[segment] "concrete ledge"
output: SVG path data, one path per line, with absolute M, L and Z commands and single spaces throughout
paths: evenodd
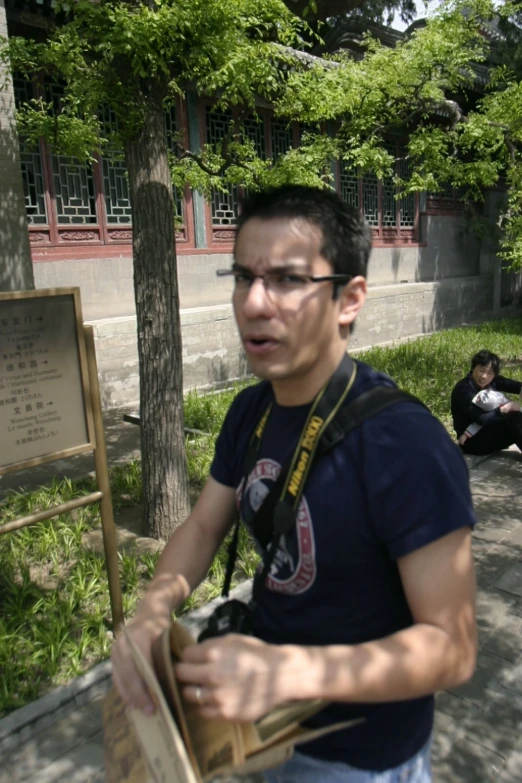
M 96 666 L 90 671 L 66 685 L 57 688 L 36 701 L 17 710 L 0 720 L 0 756 L 5 752 L 28 740 L 42 729 L 47 728 L 63 718 L 70 712 L 87 704 L 108 691 L 111 684 L 111 663 L 109 659 Z M 182 620 L 183 624 L 196 636 L 209 616 L 219 604 L 223 602 L 223 598 L 218 598 L 188 614 Z M 231 591 L 230 597 L 247 602 L 251 596 L 252 580 L 246 580 Z

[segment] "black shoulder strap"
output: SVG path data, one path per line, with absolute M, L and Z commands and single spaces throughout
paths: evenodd
M 361 425 L 364 421 L 391 406 L 403 402 L 411 402 L 426 407 L 418 398 L 395 387 L 376 386 L 363 393 L 353 400 L 343 404 L 324 433 L 315 455 L 316 459 L 330 451 L 352 430 Z M 253 519 L 253 530 L 258 541 L 265 549 L 271 541 L 274 534 L 273 518 L 275 509 L 282 491 L 290 466 L 289 462 L 282 469 L 276 481 Z M 239 530 L 239 518 L 238 518 L 229 548 L 229 555 L 222 594 L 225 598 L 229 593 L 237 551 Z
M 395 387 L 378 386 L 370 389 L 344 405 L 339 410 L 335 418 L 324 432 L 316 453 L 316 459 L 330 451 L 352 430 L 359 426 L 366 420 L 392 405 L 402 402 L 412 402 L 426 407 L 419 399 Z M 276 481 L 267 495 L 253 520 L 253 528 L 256 538 L 262 546 L 266 547 L 272 538 L 274 510 L 281 493 L 289 468 L 289 463 L 282 469 Z
M 318 455 L 326 453 L 336 446 L 345 436 L 348 432 L 362 424 L 366 420 L 395 404 L 403 402 L 409 402 L 417 404 L 427 409 L 425 405 L 415 396 L 395 387 L 381 386 L 376 386 L 364 392 L 357 397 L 340 408 L 337 415 L 323 435 L 318 451 Z

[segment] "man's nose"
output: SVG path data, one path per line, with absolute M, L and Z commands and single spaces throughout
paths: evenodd
M 250 318 L 262 316 L 269 317 L 273 314 L 274 307 L 273 302 L 262 278 L 257 276 L 252 282 L 246 294 L 243 307 L 245 315 Z

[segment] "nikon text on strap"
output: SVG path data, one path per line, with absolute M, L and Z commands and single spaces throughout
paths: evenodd
M 317 395 L 313 402 L 302 432 L 290 463 L 282 469 L 278 479 L 254 518 L 254 531 L 258 536 L 258 527 L 256 521 L 261 511 L 265 519 L 270 518 L 263 526 L 267 535 L 260 535 L 259 542 L 266 547 L 264 569 L 267 574 L 276 550 L 276 545 L 280 537 L 291 530 L 295 523 L 295 516 L 302 494 L 306 480 L 323 433 L 334 418 L 353 385 L 356 375 L 356 365 L 346 353 L 336 371 Z M 263 435 L 272 407 L 271 402 L 264 412 L 251 437 L 246 455 L 243 486 L 246 488 L 249 475 L 255 467 Z M 237 550 L 240 520 L 238 518 L 229 549 L 229 555 L 222 594 L 226 598 L 229 592 Z

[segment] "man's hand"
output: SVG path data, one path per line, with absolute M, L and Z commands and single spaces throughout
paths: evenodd
M 462 446 L 471 436 L 465 432 L 458 438 L 458 444 Z
M 191 591 L 185 578 L 180 574 L 173 577 L 168 574 L 159 574 L 152 581 L 146 594 L 139 605 L 133 620 L 126 628 L 126 633 L 121 635 L 115 640 L 112 650 L 112 673 L 114 682 L 124 702 L 129 706 L 150 714 L 154 711 L 154 706 L 149 694 L 136 669 L 126 637 L 130 636 L 147 661 L 152 664 L 152 645 L 164 630 L 170 627 L 172 620 L 172 611 Z
M 153 714 L 154 706 L 146 688 L 135 667 L 125 635 L 121 634 L 116 640 L 112 648 L 112 671 L 113 681 L 123 701 L 130 707 L 142 710 L 146 714 Z M 164 629 L 170 626 L 171 621 L 170 616 L 150 614 L 142 611 L 126 628 L 126 634 L 130 635 L 133 641 L 143 654 L 146 659 L 151 663 L 151 650 L 153 642 L 158 638 Z
M 234 634 L 208 640 L 200 644 L 188 647 L 184 650 L 182 662 L 175 666 L 177 680 L 184 685 L 183 694 L 187 700 L 200 706 L 201 717 L 243 721 L 253 721 L 268 713 L 276 706 L 292 698 L 291 691 L 295 689 L 294 680 L 305 675 L 304 670 L 297 674 L 295 655 L 296 647 L 270 645 L 252 637 Z
M 500 406 L 500 410 L 502 414 L 506 414 L 516 412 L 520 412 L 520 403 L 514 402 L 510 402 Z
M 171 623 L 172 613 L 188 596 L 204 577 L 220 545 L 231 527 L 235 517 L 236 501 L 235 489 L 220 484 L 211 477 L 207 481 L 191 513 L 185 522 L 174 531 L 161 556 L 154 576 L 132 622 L 125 629 L 146 659 L 151 662 L 151 645 Z M 114 642 L 112 657 L 114 682 L 123 700 L 130 706 L 151 713 L 154 709 L 152 702 L 135 668 L 126 639 L 122 636 Z

